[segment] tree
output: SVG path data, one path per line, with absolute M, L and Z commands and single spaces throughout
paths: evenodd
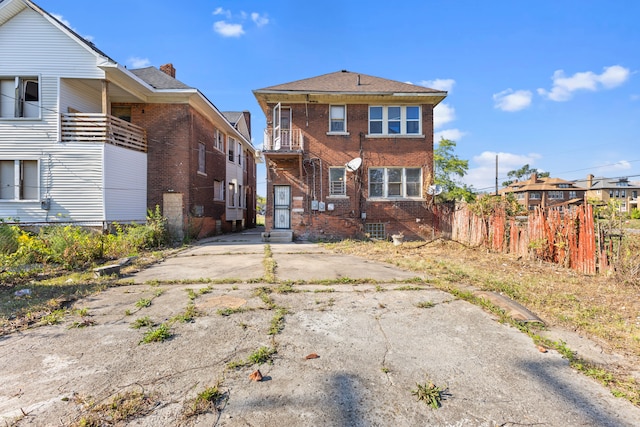
M 443 192 L 437 197 L 441 201 L 450 201 L 463 199 L 469 203 L 475 199 L 474 189 L 458 180 L 468 172 L 468 160 L 463 160 L 453 153 L 456 146 L 456 142 L 451 140 L 441 138 L 440 142 L 434 150 L 434 184 L 442 186 Z
M 502 184 L 505 188 L 511 184 L 515 181 L 519 181 L 523 178 L 527 178 L 534 173 L 536 173 L 538 177 L 549 177 L 551 173 L 547 172 L 541 172 L 536 169 L 529 166 L 529 164 L 525 164 L 525 165 L 518 169 L 509 171 L 506 176 L 511 179 L 504 182 Z

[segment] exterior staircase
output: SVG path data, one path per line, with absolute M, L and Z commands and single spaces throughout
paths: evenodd
M 291 243 L 293 240 L 293 231 L 289 230 L 270 230 L 272 231 L 262 233 L 262 241 L 269 243 Z

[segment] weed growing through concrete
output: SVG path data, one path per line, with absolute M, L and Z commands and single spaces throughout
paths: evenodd
M 276 281 L 275 271 L 276 271 L 277 264 L 274 260 L 270 245 L 266 243 L 264 250 L 264 255 L 263 264 L 265 271 L 264 280 L 269 283 L 275 283 Z
M 328 287 L 326 288 L 316 289 L 312 292 L 317 293 L 330 293 L 335 292 L 335 289 L 333 288 Z
M 425 288 L 418 286 L 414 286 L 407 285 L 403 286 L 400 286 L 395 288 L 395 290 L 404 291 L 417 291 L 424 290 Z
M 170 330 L 170 326 L 165 323 L 163 323 L 156 328 L 148 330 L 144 335 L 142 339 L 139 344 L 145 343 L 160 342 L 170 339 L 173 335 Z
M 216 385 L 208 387 L 199 393 L 196 397 L 185 402 L 183 413 L 184 417 L 188 418 L 212 411 L 219 411 L 218 405 L 225 399 L 226 395 L 220 390 L 221 384 L 219 381 Z
M 422 384 L 417 383 L 417 390 L 412 390 L 412 394 L 416 396 L 419 401 L 423 401 L 434 409 L 438 409 L 441 405 L 441 401 L 443 400 L 443 395 L 446 390 L 437 386 L 429 381 L 428 383 Z
M 153 302 L 149 299 L 141 298 L 135 304 L 137 308 L 142 308 L 149 307 L 152 303 Z
M 433 302 L 429 301 L 421 301 L 416 304 L 416 307 L 421 308 L 431 308 L 435 306 L 435 305 Z
M 175 316 L 170 319 L 172 323 L 176 321 L 183 323 L 189 323 L 194 321 L 195 317 L 201 316 L 199 311 L 198 311 L 193 303 L 189 303 L 184 312 Z
M 217 314 L 223 316 L 229 316 L 236 313 L 240 313 L 249 310 L 246 308 L 242 307 L 239 307 L 235 308 L 229 308 L 219 309 L 217 310 Z
M 240 360 L 232 361 L 227 364 L 227 369 L 237 369 L 237 368 L 250 366 L 256 364 L 260 365 L 267 363 L 271 364 L 273 361 L 273 355 L 277 353 L 277 349 L 274 347 L 269 347 L 263 346 L 251 354 L 249 356 L 246 360 Z
M 154 323 L 150 318 L 149 316 L 145 316 L 137 319 L 131 324 L 131 327 L 135 329 L 139 329 L 145 327 L 151 327 L 155 324 Z
M 284 308 L 278 308 L 274 316 L 271 321 L 270 328 L 267 335 L 276 335 L 280 333 L 284 328 L 284 318 L 288 311 Z
M 58 310 L 53 310 L 50 314 L 46 315 L 41 318 L 40 323 L 42 325 L 54 325 L 62 322 L 66 313 L 66 310 L 62 309 L 56 309 Z
M 190 300 L 192 301 L 196 299 L 198 295 L 196 293 L 193 289 L 187 288 L 186 291 Z
M 90 408 L 89 413 L 82 417 L 77 423 L 73 424 L 74 427 L 88 427 L 112 425 L 121 425 L 126 422 L 151 413 L 155 405 L 155 397 L 138 391 L 129 391 L 124 393 L 115 395 L 111 401 L 103 404 L 96 405 L 91 401 L 84 403 Z

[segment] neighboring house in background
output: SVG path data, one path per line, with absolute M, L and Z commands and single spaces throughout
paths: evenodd
M 629 181 L 628 178 L 609 178 L 599 177 L 589 174 L 585 180 L 575 180 L 575 184 L 583 187 L 587 189 L 586 195 L 588 200 L 590 200 L 607 203 L 611 200 L 616 200 L 619 204 L 619 208 L 620 212 L 629 212 L 638 207 L 638 195 L 640 192 L 640 186 Z
M 528 180 L 513 182 L 508 186 L 500 190 L 499 194 L 505 194 L 512 193 L 518 202 L 530 211 L 537 207 L 545 208 L 554 207 L 564 207 L 572 205 L 581 205 L 584 201 L 585 188 L 579 186 L 572 182 L 558 178 L 546 177 L 539 177 L 534 172 Z
M 282 230 L 300 238 L 342 238 L 369 235 L 375 238 L 386 238 L 390 235 L 402 233 L 409 238 L 425 235 L 433 217 L 428 205 L 433 201 L 427 190 L 433 181 L 433 108 L 446 97 L 446 92 L 343 70 L 328 74 L 256 90 L 254 94 L 266 117 L 267 125 L 264 136 L 263 153 L 267 169 L 266 231 L 269 237 Z
M 227 184 L 233 182 L 255 191 L 255 170 L 239 178 L 227 176 L 227 142 L 232 139 L 237 150 L 252 158 L 255 152 L 249 140 L 232 125 L 203 94 L 175 79 L 175 70 L 172 65 L 131 70 L 119 64 L 29 0 L 5 0 L 0 3 L 0 39 L 13 41 L 0 44 L 0 198 L 0 217 L 35 223 L 65 221 L 96 225 L 112 222 L 145 221 L 147 210 L 159 205 L 179 239 L 187 232 L 201 236 L 236 229 L 256 222 L 235 214 L 227 217 Z M 247 168 L 255 167 L 255 162 L 247 162 Z

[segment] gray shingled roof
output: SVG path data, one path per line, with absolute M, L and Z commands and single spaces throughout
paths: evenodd
M 293 92 L 312 92 L 319 93 L 323 92 L 368 93 L 444 93 L 445 91 L 433 89 L 372 76 L 364 74 L 344 70 L 340 71 L 300 80 L 288 83 L 272 86 L 257 90 L 257 92 L 270 92 L 274 91 Z
M 193 89 L 193 88 L 185 84 L 161 71 L 157 68 L 152 66 L 150 67 L 135 69 L 130 69 L 129 71 L 156 89 Z
M 232 112 L 226 111 L 228 112 L 222 112 L 222 113 L 227 120 L 234 126 L 238 123 L 239 120 L 243 117 L 243 113 L 241 112 Z

